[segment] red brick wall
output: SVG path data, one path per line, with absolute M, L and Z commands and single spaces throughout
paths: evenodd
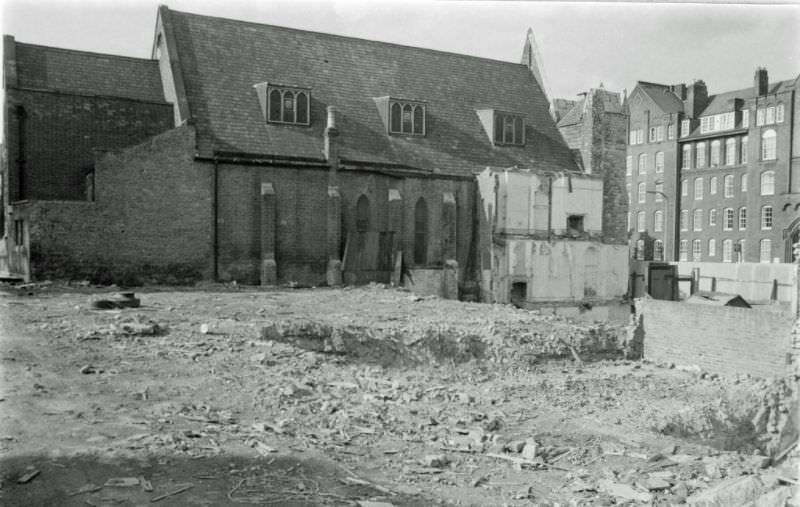
M 221 164 L 219 206 L 220 280 L 238 280 L 242 283 L 258 283 L 260 275 L 260 186 L 262 182 L 271 182 L 275 190 L 277 222 L 276 258 L 279 283 L 294 282 L 317 285 L 324 284 L 327 266 L 326 232 L 328 170 L 248 166 Z M 404 243 L 405 259 L 412 259 L 414 234 L 414 206 L 421 196 L 428 202 L 429 230 L 428 266 L 443 266 L 441 236 L 442 192 L 453 192 L 457 201 L 457 259 L 461 268 L 466 265 L 470 245 L 472 222 L 473 182 L 464 180 L 419 178 L 402 179 L 366 172 L 342 171 L 338 174 L 342 213 L 342 243 L 339 250 L 343 251 L 348 231 L 354 231 L 356 203 L 361 195 L 366 195 L 370 203 L 370 231 L 389 231 L 389 188 L 398 189 L 403 201 L 403 213 L 401 239 Z
M 171 104 L 139 101 L 119 98 L 68 94 L 45 91 L 8 90 L 5 115 L 8 121 L 7 140 L 9 151 L 10 187 L 14 199 L 70 199 L 79 200 L 85 198 L 85 173 L 93 166 L 95 150 L 112 150 L 134 145 L 153 135 L 163 132 L 173 127 L 173 113 Z M 20 183 L 17 161 L 19 157 L 19 128 L 17 106 L 24 106 L 25 114 L 23 134 L 25 169 Z
M 27 219 L 30 229 L 31 255 L 35 278 L 58 277 L 80 277 L 106 281 L 126 282 L 155 280 L 175 283 L 184 277 L 211 277 L 212 213 L 212 174 L 210 165 L 194 163 L 194 133 L 192 127 L 182 127 L 162 134 L 134 147 L 102 156 L 96 164 L 96 202 L 44 201 L 29 201 L 14 206 L 14 217 Z
M 762 377 L 783 376 L 787 368 L 787 356 L 792 346 L 791 335 L 793 320 L 790 314 L 756 309 L 722 307 L 646 299 L 637 301 L 637 316 L 640 316 L 644 332 L 644 358 L 661 362 L 673 362 L 678 365 L 697 365 L 705 371 L 728 376 L 747 374 Z

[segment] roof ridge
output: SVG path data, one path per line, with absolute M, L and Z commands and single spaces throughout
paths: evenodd
M 297 32 L 300 32 L 339 39 L 343 39 L 387 46 L 426 51 L 435 53 L 462 57 L 497 63 L 517 67 L 523 67 L 528 68 L 524 64 L 520 63 L 454 52 L 423 47 L 377 40 L 318 31 L 257 22 L 225 17 L 219 16 L 213 16 L 169 9 L 173 13 L 181 15 L 212 19 L 221 19 L 232 22 L 263 27 L 268 27 Z
M 94 51 L 87 51 L 83 50 L 66 48 L 37 44 L 15 41 L 16 46 L 24 46 L 45 49 L 65 53 L 75 54 L 75 53 L 101 57 L 108 57 L 122 59 L 132 60 L 140 62 L 157 63 L 157 60 L 152 59 L 107 53 L 102 53 Z

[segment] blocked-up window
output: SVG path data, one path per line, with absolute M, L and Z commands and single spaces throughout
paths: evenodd
M 688 210 L 681 210 L 680 215 L 680 228 L 683 232 L 688 230 Z
M 356 231 L 360 233 L 366 232 L 369 230 L 370 220 L 370 205 L 369 200 L 365 195 L 361 195 L 357 201 L 356 212 Z
M 417 202 L 415 208 L 414 233 L 414 264 L 425 264 L 427 261 L 428 227 L 428 213 L 426 201 L 421 197 Z
M 715 257 L 716 255 L 716 239 L 710 239 L 708 242 L 708 256 L 711 257 Z

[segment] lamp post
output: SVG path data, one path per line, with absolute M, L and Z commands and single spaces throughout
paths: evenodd
M 662 255 L 662 261 L 666 261 L 667 243 L 667 239 L 668 235 L 667 231 L 667 227 L 668 219 L 667 221 L 668 210 L 669 196 L 661 191 L 646 191 L 647 194 L 652 194 L 659 195 L 663 197 L 664 203 L 664 211 L 663 222 L 662 224 L 664 237 Z M 664 183 L 661 181 L 657 181 L 654 183 L 659 184 Z

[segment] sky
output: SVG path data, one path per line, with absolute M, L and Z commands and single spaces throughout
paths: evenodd
M 166 3 L 171 9 L 455 52 L 506 61 L 519 62 L 527 28 L 532 28 L 541 55 L 546 84 L 550 98 L 571 98 L 602 83 L 606 89 L 619 92 L 632 89 L 637 80 L 671 84 L 704 79 L 711 94 L 750 87 L 756 66 L 767 67 L 771 81 L 795 78 L 800 72 L 800 3 L 743 4 L 643 3 L 597 2 L 453 1 L 239 0 L 0 0 L 3 32 L 22 42 L 149 58 L 158 3 Z

